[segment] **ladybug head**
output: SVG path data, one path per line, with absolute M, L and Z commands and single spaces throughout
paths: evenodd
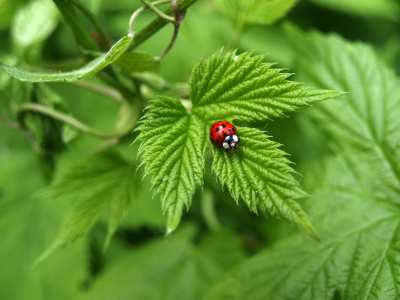
M 231 149 L 236 151 L 239 144 L 239 138 L 235 135 L 230 135 L 225 138 L 223 142 L 223 147 L 228 150 Z

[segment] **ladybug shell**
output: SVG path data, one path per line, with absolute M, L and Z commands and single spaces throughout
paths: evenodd
M 221 147 L 226 136 L 235 135 L 237 135 L 237 130 L 234 125 L 226 121 L 217 121 L 211 126 L 210 131 L 210 139 L 213 144 L 219 147 Z

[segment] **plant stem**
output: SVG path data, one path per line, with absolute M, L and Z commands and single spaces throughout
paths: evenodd
M 147 0 L 141 0 L 145 5 L 161 18 L 168 22 L 172 22 L 171 23 L 175 22 L 175 18 L 172 17 L 164 13 L 158 9 L 157 9 L 155 5 L 154 5 L 150 2 Z
M 239 41 L 241 36 L 242 36 L 244 30 L 244 26 L 240 25 L 241 26 L 237 27 L 233 35 L 228 43 L 226 47 L 226 51 L 228 51 L 236 47 Z
M 110 98 L 116 101 L 116 102 L 123 103 L 125 100 L 121 93 L 116 89 L 100 85 L 89 81 L 83 80 L 78 80 L 80 81 L 76 81 L 70 82 L 73 84 L 81 87 L 95 92 Z
M 132 50 L 138 46 L 167 24 L 168 22 L 163 19 L 159 17 L 155 20 L 135 36 L 135 38 L 132 43 L 129 47 L 128 51 Z M 177 9 L 180 14 L 182 14 L 186 9 L 198 1 L 196 0 L 182 0 L 178 2 Z M 172 7 L 165 12 L 165 14 L 170 15 L 174 11 Z
M 19 106 L 17 113 L 17 119 L 21 119 L 22 114 L 27 111 L 34 111 L 53 118 L 64 123 L 69 125 L 80 131 L 96 137 L 101 138 L 107 139 L 114 138 L 122 136 L 122 135 L 118 133 L 110 134 L 103 133 L 92 129 L 79 121 L 68 115 L 55 110 L 38 104 L 30 103 L 26 103 Z
M 137 18 L 141 13 L 147 9 L 148 9 L 148 6 L 143 6 L 135 11 L 131 17 L 129 23 L 129 32 L 128 36 L 130 36 L 133 40 L 135 33 L 134 28 L 134 24 Z M 162 1 L 153 2 L 152 5 L 155 6 L 156 6 L 168 3 L 171 1 L 169 0 L 160 0 Z
M 211 231 L 213 231 L 217 230 L 220 226 L 220 224 L 215 213 L 214 206 L 214 197 L 212 192 L 208 189 L 204 189 L 203 194 L 202 192 L 201 207 L 202 213 L 204 220 Z
M 179 32 L 180 26 L 180 22 L 182 21 L 185 14 L 184 12 L 181 19 L 181 15 L 180 15 L 177 7 L 176 0 L 171 0 L 173 9 L 174 9 L 175 18 L 174 27 L 174 31 L 172 39 L 168 47 L 167 48 L 160 57 L 160 59 L 164 58 L 169 52 L 172 48 L 175 43 L 176 40 Z

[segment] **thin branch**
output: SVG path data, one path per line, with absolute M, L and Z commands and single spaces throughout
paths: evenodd
M 157 19 L 150 24 L 135 36 L 135 38 L 129 47 L 128 51 L 129 51 L 137 47 L 145 41 L 150 37 L 156 32 L 166 25 L 168 22 L 163 19 L 159 17 Z M 182 14 L 188 8 L 192 5 L 198 1 L 196 0 L 182 0 L 178 2 L 177 9 L 180 14 Z M 170 15 L 174 12 L 172 7 L 165 12 L 165 14 Z
M 134 24 L 138 16 L 144 11 L 150 7 L 147 6 L 143 6 L 135 11 L 131 17 L 129 23 L 129 32 L 128 36 L 132 38 L 133 40 L 135 33 L 134 28 Z M 162 1 L 157 1 L 152 3 L 153 6 L 156 6 L 168 3 L 171 1 L 169 0 L 160 0 Z
M 157 9 L 155 5 L 147 0 L 141 0 L 145 5 L 161 18 L 168 22 L 173 23 L 175 22 L 175 18 L 172 17 L 167 14 L 166 14 L 158 9 Z
M 180 23 L 183 19 L 185 15 L 185 11 L 182 15 L 180 15 L 177 7 L 176 0 L 171 0 L 173 9 L 174 10 L 175 18 L 174 27 L 174 31 L 172 39 L 170 43 L 167 48 L 160 57 L 160 59 L 164 58 L 169 52 L 172 48 L 175 43 L 176 40 L 179 32 L 180 27 Z
M 68 115 L 47 107 L 38 104 L 30 103 L 26 103 L 21 105 L 20 105 L 18 109 L 17 114 L 18 119 L 21 119 L 23 113 L 29 111 L 34 111 L 53 118 L 64 123 L 69 125 L 80 131 L 99 138 L 109 139 L 123 136 L 119 133 L 109 134 L 100 132 L 93 129 L 84 124 L 79 121 Z
M 89 81 L 83 80 L 80 80 L 71 82 L 73 84 L 92 91 L 110 98 L 116 101 L 116 102 L 123 103 L 125 100 L 121 93 L 116 89 L 100 85 Z

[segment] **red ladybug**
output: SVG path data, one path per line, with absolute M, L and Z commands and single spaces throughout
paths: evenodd
M 210 139 L 213 144 L 219 147 L 223 146 L 226 150 L 226 152 L 236 150 L 239 145 L 240 140 L 237 134 L 237 130 L 234 125 L 226 121 L 217 121 L 211 126 L 210 131 Z

